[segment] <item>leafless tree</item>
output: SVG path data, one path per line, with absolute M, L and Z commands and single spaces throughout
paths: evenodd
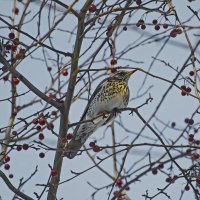
M 0 51 L 0 109 L 1 113 L 0 138 L 1 147 L 0 160 L 0 184 L 9 188 L 1 194 L 3 198 L 7 192 L 10 199 L 64 199 L 81 198 L 84 188 L 89 187 L 87 195 L 91 199 L 116 199 L 120 200 L 141 199 L 184 199 L 189 195 L 191 199 L 200 199 L 199 187 L 200 181 L 199 150 L 200 146 L 199 125 L 199 107 L 200 103 L 199 86 L 200 79 L 199 74 L 200 56 L 199 52 L 200 36 L 200 18 L 199 14 L 200 6 L 198 0 L 185 0 L 180 2 L 173 0 L 68 0 L 64 1 L 54 0 L 13 0 L 0 2 Z M 79 121 L 81 114 L 97 84 L 103 79 L 122 69 L 136 71 L 132 77 L 129 86 L 131 94 L 128 108 L 117 110 L 121 113 L 113 122 L 97 130 L 85 144 L 75 159 L 70 160 L 62 156 L 68 143 L 73 137 L 73 131 L 76 126 L 87 121 Z M 82 180 L 78 186 L 76 180 Z

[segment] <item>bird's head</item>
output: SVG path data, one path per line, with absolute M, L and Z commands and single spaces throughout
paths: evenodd
M 129 79 L 131 75 L 135 72 L 137 71 L 135 70 L 131 71 L 119 70 L 121 71 L 116 71 L 113 77 L 119 80 L 124 80 L 122 81 L 128 82 Z

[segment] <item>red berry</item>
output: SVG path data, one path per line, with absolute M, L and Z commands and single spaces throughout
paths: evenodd
M 145 30 L 146 29 L 146 25 L 144 24 L 142 24 L 141 27 L 142 30 Z
M 172 180 L 172 183 L 176 182 L 174 181 L 178 179 L 178 176 L 176 175 L 175 174 Z
M 158 167 L 159 169 L 163 169 L 164 168 L 164 164 L 163 163 L 159 163 Z
M 168 179 L 167 177 L 165 181 L 169 183 L 172 182 L 172 178 L 170 177 L 168 177 Z
M 138 24 L 141 25 L 145 24 L 144 23 L 144 21 L 145 20 L 142 19 L 138 20 Z
M 93 148 L 96 144 L 96 141 L 92 142 L 91 143 L 90 141 L 89 146 Z
M 46 157 L 45 156 L 45 153 L 41 152 L 40 154 L 39 152 L 39 157 L 42 158 Z
M 168 24 L 164 23 L 163 26 L 164 29 L 167 29 L 168 28 Z
M 41 126 L 37 125 L 39 126 L 36 126 L 37 131 L 40 131 L 42 129 Z
M 186 87 L 187 86 L 183 85 L 181 87 L 182 90 L 186 91 Z
M 10 32 L 8 36 L 10 40 L 11 38 L 11 40 L 15 38 L 15 34 L 12 32 L 11 33 Z
M 185 118 L 185 120 L 184 120 L 187 125 L 189 122 L 189 118 Z
M 188 141 L 191 142 L 195 141 L 194 140 L 194 138 L 192 137 L 188 137 Z
M 200 177 L 199 175 L 196 179 L 196 183 L 199 184 L 200 184 Z
M 142 1 L 140 0 L 136 0 L 136 3 L 138 6 L 142 4 Z
M 189 134 L 189 137 L 194 138 L 194 135 L 193 134 Z
M 121 179 L 117 179 L 116 183 L 120 188 L 122 186 L 123 182 Z
M 49 130 L 53 130 L 54 126 L 53 123 L 49 123 L 47 126 L 48 131 Z
M 93 148 L 94 153 L 95 152 L 97 152 L 101 151 L 100 147 L 97 145 L 96 144 Z
M 126 189 L 127 191 L 131 189 L 130 188 L 128 185 L 125 187 L 125 191 Z
M 152 24 L 156 25 L 158 22 L 155 18 L 152 22 Z
M 10 160 L 10 158 L 7 154 L 4 159 L 5 162 L 9 162 Z
M 23 144 L 22 146 L 23 150 L 28 150 L 29 146 L 28 144 Z
M 54 116 L 58 115 L 57 114 L 57 111 L 53 111 L 50 113 Z
M 195 143 L 195 144 L 199 145 L 200 144 L 200 140 L 196 140 Z
M 17 131 L 13 130 L 15 131 L 12 131 L 12 135 L 17 136 L 18 132 L 17 134 Z
M 5 164 L 4 167 L 5 170 L 9 170 L 10 169 L 10 165 L 9 164 Z
M 44 134 L 42 133 L 39 134 L 39 139 L 42 140 L 44 139 Z
M 11 49 L 14 53 L 17 49 L 17 46 L 16 45 L 12 45 Z
M 52 70 L 52 67 L 48 67 L 47 70 L 50 71 Z
M 188 136 L 188 140 L 189 142 L 193 142 L 195 140 L 193 138 L 189 137 Z
M 158 172 L 157 168 L 153 168 L 151 169 L 152 173 L 152 174 L 156 175 Z
M 41 125 L 45 125 L 46 121 L 44 117 L 42 117 L 38 119 L 38 123 Z
M 96 10 L 96 6 L 93 4 L 92 3 L 89 7 L 89 12 L 95 12 Z
M 193 153 L 192 156 L 192 158 L 196 160 L 197 159 L 199 159 L 200 155 L 197 153 Z
M 186 90 L 189 94 L 191 92 L 191 88 L 189 87 L 187 87 Z
M 14 8 L 13 8 L 12 12 L 16 14 L 17 16 L 19 12 L 19 9 L 16 7 Z
M 5 75 L 4 77 L 3 75 L 3 79 L 4 81 L 8 81 L 8 77 L 9 79 L 8 75 Z
M 32 122 L 34 124 L 38 124 L 38 119 L 33 119 Z
M 54 169 L 52 169 L 51 174 L 52 178 L 53 177 L 57 176 L 57 171 Z
M 21 151 L 22 150 L 22 146 L 21 145 L 17 145 L 17 151 Z
M 54 98 L 56 98 L 56 95 L 50 92 L 49 95 L 49 97 Z
M 18 78 L 13 78 L 13 81 L 12 81 L 14 85 L 18 85 L 20 81 Z
M 184 191 L 189 191 L 190 190 L 190 186 L 187 184 L 184 189 L 186 190 Z
M 173 129 L 176 125 L 176 123 L 174 122 L 173 123 L 172 121 L 171 126 Z
M 117 64 L 117 60 L 113 58 L 110 62 L 111 65 L 116 65 Z
M 186 96 L 187 93 L 183 91 L 181 93 L 182 96 Z
M 9 174 L 9 178 L 13 178 L 15 176 L 13 174 Z
M 177 28 L 176 31 L 177 34 L 182 34 L 182 30 L 179 28 Z
M 189 74 L 190 76 L 194 76 L 194 71 L 190 71 Z
M 119 197 L 120 195 L 119 191 L 117 190 L 113 192 L 113 194 L 115 197 Z
M 188 123 L 189 125 L 193 125 L 194 124 L 194 120 L 193 119 L 189 119 Z
M 158 24 L 157 25 L 156 24 L 154 28 L 156 31 L 160 30 L 160 25 Z
M 127 27 L 125 25 L 123 28 L 124 31 L 127 31 Z
M 74 136 L 70 133 L 68 133 L 66 137 L 67 140 L 71 140 L 73 137 Z
M 11 44 L 7 44 L 6 47 L 7 52 L 8 51 L 11 50 L 12 47 Z
M 186 154 L 190 155 L 191 153 L 191 149 L 186 149 Z
M 177 35 L 176 29 L 173 29 L 170 33 L 170 37 L 171 37 L 175 38 Z
M 63 69 L 62 71 L 62 75 L 65 76 L 69 75 L 68 74 L 68 70 L 67 69 Z

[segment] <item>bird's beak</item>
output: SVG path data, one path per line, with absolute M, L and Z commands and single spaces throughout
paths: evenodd
M 129 77 L 138 70 L 134 70 L 127 73 L 128 78 Z

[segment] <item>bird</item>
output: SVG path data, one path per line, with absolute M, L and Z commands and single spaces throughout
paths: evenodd
M 85 109 L 80 120 L 79 121 L 84 123 L 79 123 L 76 127 L 73 133 L 73 136 L 70 142 L 66 146 L 63 155 L 72 160 L 77 154 L 83 145 L 89 137 L 92 134 L 100 127 L 107 124 L 115 119 L 115 117 L 119 114 L 119 110 L 127 107 L 129 99 L 129 93 L 128 81 L 130 77 L 136 70 L 132 71 L 122 70 L 118 70 L 111 76 L 102 80 L 96 88 L 91 96 Z

